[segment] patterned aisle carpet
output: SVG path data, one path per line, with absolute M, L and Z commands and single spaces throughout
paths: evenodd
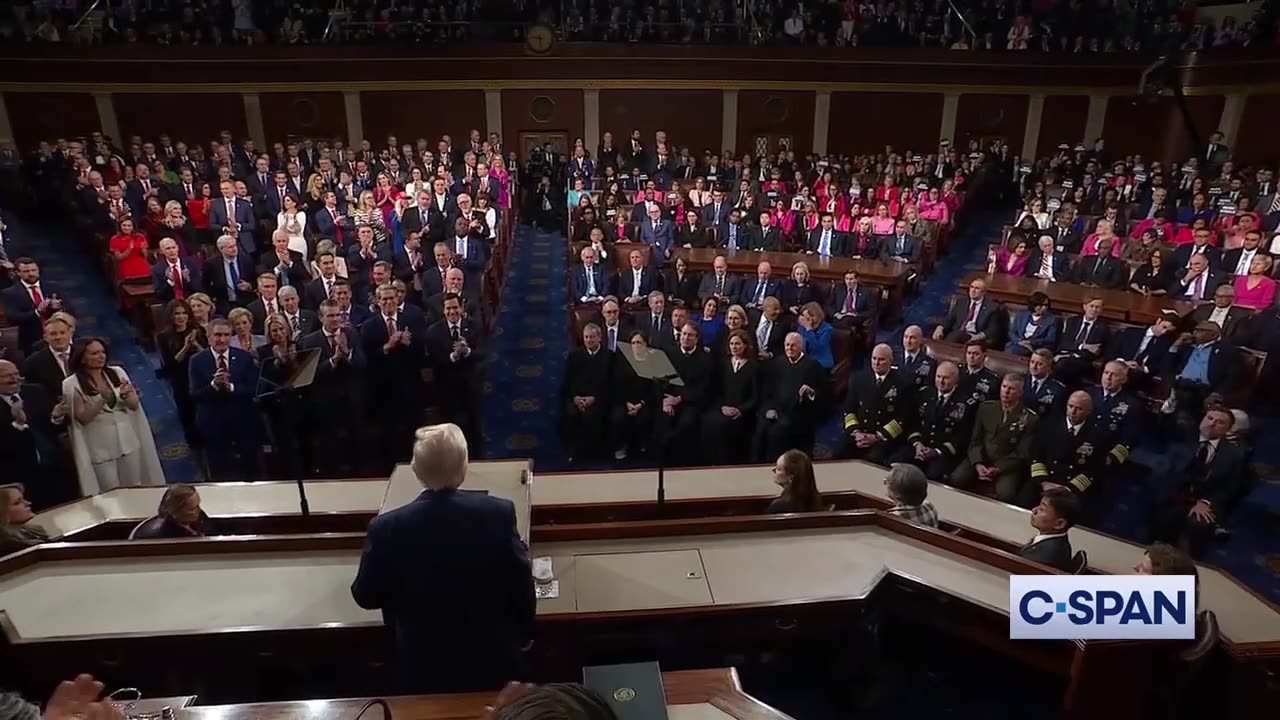
M 199 481 L 201 474 L 196 459 L 186 444 L 168 384 L 156 376 L 159 360 L 155 353 L 148 353 L 136 340 L 136 335 L 130 323 L 119 311 L 119 303 L 98 270 L 78 245 L 71 232 L 58 224 L 15 219 L 9 223 L 17 252 L 10 250 L 11 259 L 23 254 L 35 258 L 41 266 L 42 281 L 50 291 L 58 293 L 78 320 L 76 337 L 98 336 L 107 341 L 112 362 L 122 366 L 137 386 L 160 454 L 167 481 L 171 483 Z

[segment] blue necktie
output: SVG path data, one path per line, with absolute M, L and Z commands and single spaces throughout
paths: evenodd
M 737 248 L 736 234 L 736 230 L 737 226 L 733 224 L 730 224 L 729 237 L 729 249 L 736 250 Z
M 822 256 L 829 256 L 830 252 L 829 248 L 830 248 L 829 242 L 830 234 L 830 230 L 823 230 L 822 240 L 820 244 L 819 253 Z
M 229 269 L 231 280 L 231 286 L 228 291 L 228 299 L 232 301 L 236 301 L 236 290 L 240 281 L 237 265 L 235 261 L 230 261 L 229 265 Z
M 766 287 L 766 281 L 758 281 L 757 286 L 757 290 L 752 304 L 760 305 L 762 302 Z

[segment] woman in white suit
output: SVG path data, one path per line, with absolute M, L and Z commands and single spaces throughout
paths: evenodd
M 73 349 L 69 360 L 68 375 L 63 384 L 63 396 L 67 407 L 72 409 L 70 428 L 71 443 L 82 495 L 89 496 L 121 486 L 161 485 L 165 482 L 154 440 L 136 389 L 125 372 L 119 366 L 108 366 L 107 346 L 103 340 L 91 337 L 80 340 Z
M 277 215 L 277 227 L 286 231 L 289 236 L 288 249 L 299 253 L 305 258 L 310 258 L 305 233 L 307 219 L 305 214 L 299 208 L 297 198 L 290 194 L 285 196 L 283 208 Z

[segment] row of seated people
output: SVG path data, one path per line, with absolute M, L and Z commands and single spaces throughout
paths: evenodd
M 1275 262 L 1261 230 L 1251 227 L 1239 233 L 1239 244 L 1224 251 L 1217 233 L 1202 219 L 1195 220 L 1187 243 L 1173 246 L 1163 241 L 1151 228 L 1126 240 L 1116 234 L 1111 220 L 1097 219 L 1090 234 L 1083 239 L 1071 229 L 1071 208 L 1059 210 L 1054 226 L 1047 231 L 1034 230 L 1030 239 L 1015 228 L 1000 246 L 992 246 L 988 256 L 988 272 L 1087 285 L 1110 289 L 1128 289 L 1145 296 L 1167 296 L 1177 300 L 1200 301 L 1209 299 L 1219 285 L 1233 284 L 1240 304 L 1259 310 L 1273 304 L 1276 291 Z
M 982 340 L 957 345 L 938 341 L 926 342 L 921 329 L 913 325 L 904 332 L 904 351 L 896 358 L 888 345 L 874 348 L 870 368 L 853 376 L 842 412 L 847 442 L 842 454 L 881 463 L 902 462 L 918 465 L 929 478 L 1031 508 L 1047 490 L 1065 490 L 1079 497 L 1085 522 L 1097 524 L 1104 512 L 1105 485 L 1123 479 L 1132 448 L 1149 432 L 1166 429 L 1171 439 L 1169 472 L 1157 476 L 1150 526 L 1154 537 L 1176 542 L 1198 554 L 1222 530 L 1229 515 L 1249 487 L 1247 446 L 1240 442 L 1232 453 L 1203 453 L 1206 441 L 1214 446 L 1233 429 L 1242 413 L 1229 410 L 1214 389 L 1234 355 L 1233 347 L 1219 341 L 1216 324 L 1202 323 L 1191 333 L 1173 338 L 1176 317 L 1167 317 L 1146 329 L 1126 334 L 1099 355 L 1106 358 L 1099 375 L 1067 376 L 1058 371 L 1081 358 L 1041 348 L 1020 361 L 993 362 Z M 1173 399 L 1153 411 L 1137 390 L 1158 371 L 1175 378 Z M 1165 413 L 1174 414 L 1175 421 L 1165 422 Z M 1235 432 L 1247 429 L 1245 418 Z

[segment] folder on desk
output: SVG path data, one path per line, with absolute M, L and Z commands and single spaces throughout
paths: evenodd
M 660 668 L 657 662 L 635 663 L 584 667 L 583 672 L 583 684 L 603 697 L 614 711 L 619 720 L 667 720 L 667 707 Z

